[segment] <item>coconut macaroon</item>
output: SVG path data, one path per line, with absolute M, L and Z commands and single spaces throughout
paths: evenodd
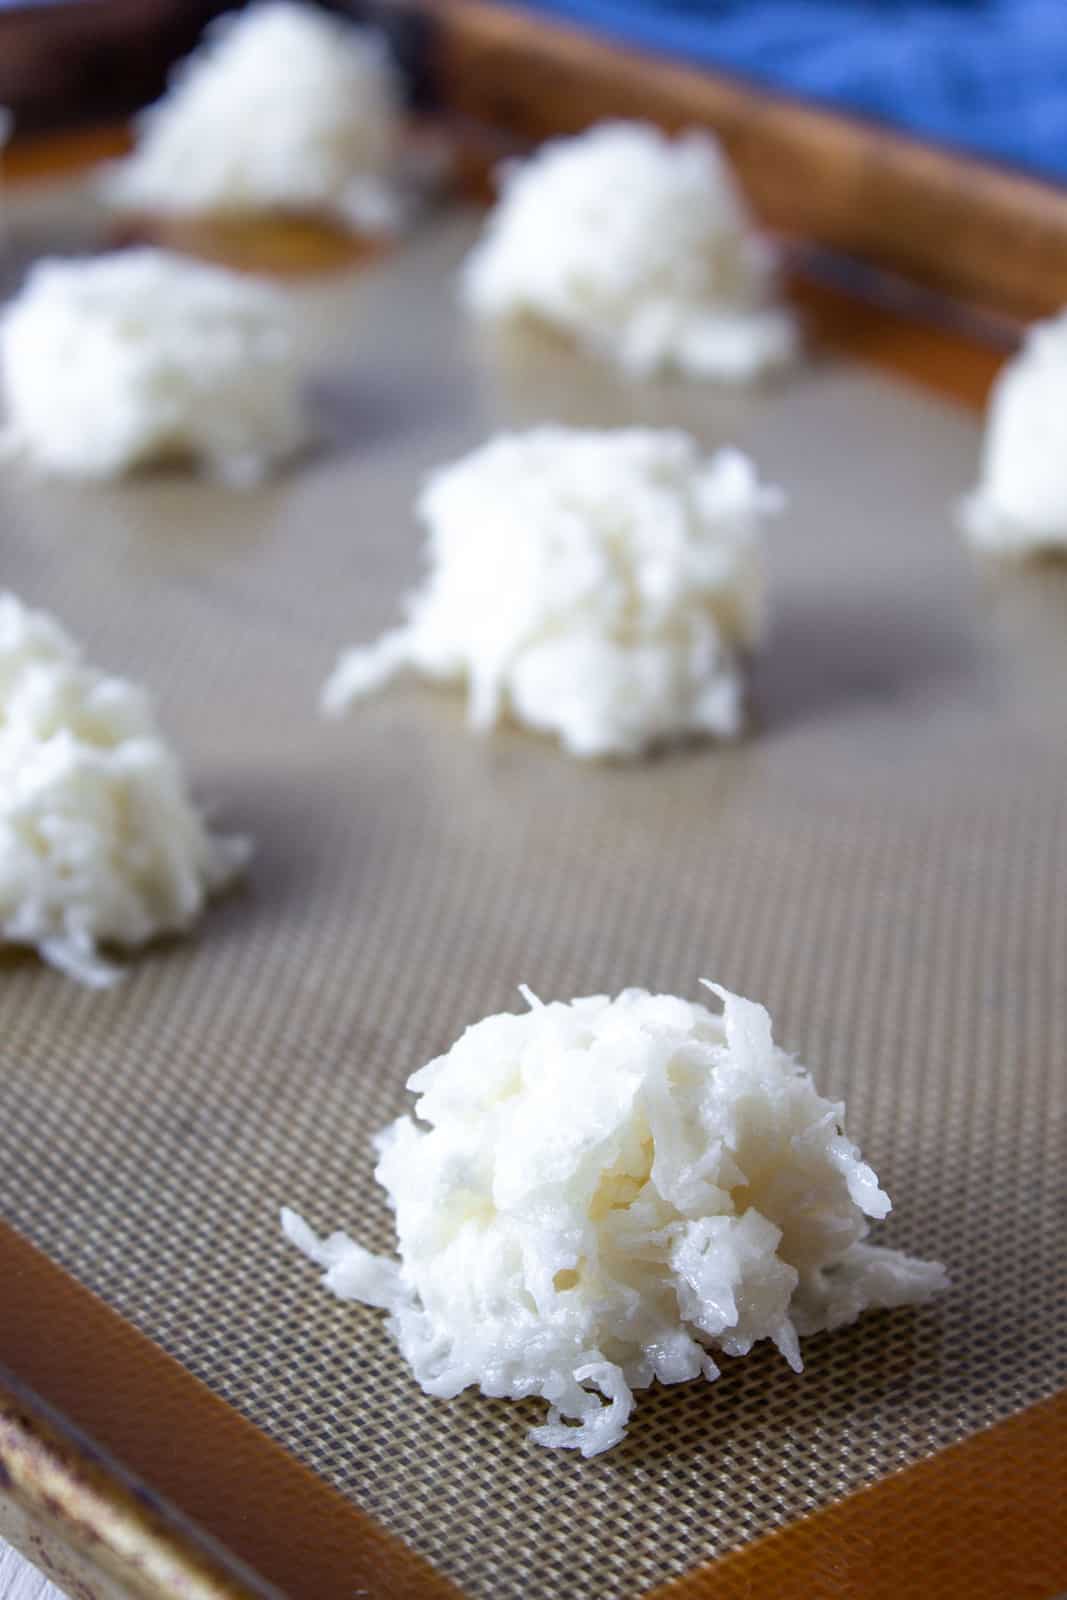
M 221 19 L 211 27 L 199 49 L 180 66 L 165 97 L 140 116 L 135 151 L 110 172 L 105 186 L 109 199 L 119 207 L 154 214 L 244 215 L 275 211 L 331 213 L 371 231 L 393 226 L 398 213 L 392 177 L 400 133 L 400 91 L 381 36 L 307 5 L 270 0 Z
M 468 685 L 470 726 L 483 733 L 505 716 L 557 736 L 568 751 L 579 757 L 636 756 L 653 745 L 698 733 L 734 737 L 743 725 L 742 655 L 760 639 L 764 617 L 763 524 L 782 502 L 778 491 L 761 485 L 751 461 L 733 449 L 706 458 L 684 432 L 633 429 L 599 432 L 548 426 L 523 434 L 503 435 L 431 477 L 416 506 L 428 534 L 429 575 L 407 603 L 408 621 L 370 646 L 343 653 L 323 692 L 324 709 L 336 714 L 407 669 L 441 681 Z
M 528 162 L 504 168 L 502 194 L 463 270 L 461 294 L 475 316 L 491 323 L 530 319 L 556 327 L 593 352 L 641 378 L 671 367 L 692 378 L 746 381 L 793 358 L 798 342 L 795 318 L 775 301 L 774 257 L 768 245 L 754 230 L 725 158 L 712 136 L 692 131 L 673 140 L 649 125 L 607 122 L 576 138 L 549 141 Z
M 250 278 L 155 249 L 137 249 L 90 259 L 53 259 L 37 263 L 20 293 L 0 317 L 0 378 L 9 445 L 45 473 L 105 479 L 154 462 L 189 461 L 234 484 L 255 481 L 294 454 L 309 436 L 302 400 L 302 373 L 288 300 L 282 292 Z
M 1066 310 L 1056 318 L 1035 324 L 1027 333 L 1021 352 L 1001 371 L 990 397 L 980 484 L 963 505 L 960 517 L 965 535 L 977 547 L 995 554 L 1021 556 L 1049 549 L 1067 550 L 1067 314 Z
M 149 701 L 141 689 L 86 665 L 72 640 L 52 616 L 28 609 L 10 593 L 0 594 L 0 944 L 34 947 L 48 963 L 84 983 L 99 987 L 116 981 L 121 972 L 101 955 L 100 947 L 135 948 L 162 934 L 186 931 L 201 913 L 208 895 L 227 886 L 247 861 L 251 847 L 245 839 L 210 834 L 192 802 L 180 764 L 160 734 Z
M 493 1397 L 545 1399 L 550 1415 L 531 1435 L 538 1444 L 596 1455 L 623 1438 L 637 1389 L 718 1376 L 717 1355 L 740 1356 L 767 1339 L 801 1372 L 800 1336 L 849 1324 L 867 1309 L 921 1303 L 948 1285 L 943 1267 L 865 1242 L 869 1224 L 890 1212 L 890 1200 L 843 1130 L 843 1106 L 820 1097 L 808 1073 L 774 1044 L 765 1009 L 711 985 L 725 1013 L 639 989 L 544 1006 L 527 991 L 528 1013 L 489 1016 L 407 1081 L 416 1106 L 377 1136 L 377 1177 L 395 1214 L 400 1261 L 374 1256 L 341 1232 L 320 1241 L 297 1214 L 282 1211 L 283 1228 L 293 1243 L 326 1269 L 325 1285 L 340 1297 L 388 1310 L 390 1330 L 426 1394 L 448 1399 L 471 1387 Z

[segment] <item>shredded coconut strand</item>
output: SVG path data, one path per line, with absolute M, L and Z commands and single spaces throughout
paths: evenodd
M 222 18 L 208 29 L 203 45 L 179 67 L 165 97 L 141 116 L 136 151 L 108 174 L 107 194 L 117 206 L 161 213 L 251 213 L 267 210 L 331 211 L 369 230 L 388 229 L 399 220 L 400 203 L 391 181 L 400 128 L 400 93 L 382 37 L 308 6 L 273 0 Z
M 490 322 L 532 318 L 554 326 L 635 376 L 647 376 L 670 366 L 696 379 L 747 380 L 793 359 L 798 341 L 794 317 L 774 302 L 775 262 L 768 244 L 755 234 L 727 163 L 713 137 L 692 131 L 674 140 L 641 123 L 605 123 L 579 137 L 549 141 L 526 163 L 503 169 L 502 195 L 464 269 L 461 292 L 469 310 Z
M 403 1115 L 377 1137 L 377 1176 L 395 1212 L 400 1262 L 375 1257 L 340 1232 L 321 1241 L 294 1212 L 281 1213 L 285 1235 L 325 1271 L 324 1284 L 338 1296 L 388 1310 L 388 1326 L 425 1393 L 447 1399 L 473 1386 L 488 1396 L 548 1400 L 548 1421 L 531 1432 L 538 1444 L 596 1455 L 623 1438 L 637 1388 L 719 1376 L 713 1355 L 738 1356 L 768 1338 L 799 1373 L 799 1336 L 851 1323 L 865 1309 L 921 1303 L 948 1286 L 943 1267 L 865 1243 L 869 1221 L 886 1216 L 891 1203 L 843 1130 L 843 1107 L 819 1096 L 808 1073 L 774 1045 L 765 1009 L 709 984 L 725 1003 L 721 1019 L 700 1005 L 639 990 L 543 1005 L 531 996 L 528 1014 L 489 1016 L 409 1079 L 418 1121 Z
M 429 576 L 408 602 L 408 622 L 370 646 L 343 653 L 323 692 L 323 708 L 336 715 L 408 668 L 436 680 L 468 684 L 471 727 L 487 732 L 507 711 L 520 723 L 555 734 L 572 754 L 585 757 L 636 755 L 655 743 L 697 733 L 734 737 L 744 722 L 739 654 L 757 643 L 763 624 L 762 524 L 782 503 L 779 491 L 761 486 L 751 461 L 731 449 L 704 460 L 694 440 L 681 432 L 628 429 L 597 433 L 551 426 L 520 435 L 503 435 L 431 478 L 416 507 L 428 531 Z
M 990 397 L 980 485 L 960 509 L 963 532 L 976 547 L 996 554 L 1022 556 L 1045 549 L 1067 549 L 1067 314 L 1066 310 L 1056 318 L 1035 324 L 1027 333 L 1021 352 L 1001 371 Z
M 301 400 L 302 373 L 287 298 L 269 285 L 155 249 L 141 249 L 88 260 L 47 260 L 39 263 L 0 320 L 0 374 L 7 416 L 9 447 L 24 453 L 38 469 L 51 473 L 104 479 L 155 461 L 194 460 L 225 480 L 239 485 L 254 481 L 299 449 L 309 435 Z
M 247 840 L 210 835 L 193 805 L 177 758 L 160 737 L 148 699 L 137 687 L 85 665 L 73 641 L 51 616 L 27 609 L 15 596 L 0 593 L 0 943 L 35 947 L 47 962 L 86 984 L 103 987 L 122 974 L 99 955 L 99 945 L 138 946 L 160 934 L 187 930 L 200 913 L 209 894 L 229 884 L 250 856 Z

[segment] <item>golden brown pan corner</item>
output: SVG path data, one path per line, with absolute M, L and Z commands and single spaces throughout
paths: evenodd
M 240 1581 L 175 1531 L 147 1491 L 124 1486 L 113 1464 L 104 1465 L 94 1447 L 47 1420 L 39 1403 L 10 1375 L 0 1374 L 0 1533 L 40 1567 L 74 1600 L 92 1596 L 180 1597 L 184 1600 L 249 1600 L 278 1593 L 254 1580 Z
M 225 1600 L 275 1594 L 319 1600 L 361 1591 L 371 1600 L 447 1600 L 457 1592 L 417 1557 L 209 1391 L 202 1383 L 12 1229 L 0 1222 L 0 1282 L 4 1293 L 0 1327 L 0 1494 L 69 1551 L 75 1563 L 93 1562 L 133 1594 L 160 1600 Z M 40 1395 L 74 1432 L 61 1432 L 33 1397 Z M 17 1391 L 2 1375 L 16 1373 Z

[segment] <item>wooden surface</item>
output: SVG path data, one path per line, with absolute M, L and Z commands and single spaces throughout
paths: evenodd
M 575 132 L 604 117 L 644 117 L 670 128 L 703 124 L 719 133 L 760 216 L 772 227 L 842 253 L 873 261 L 963 300 L 1031 317 L 1067 303 L 1067 190 L 915 141 L 893 131 L 764 91 L 723 75 L 616 47 L 598 37 L 489 0 L 435 0 L 439 29 L 435 66 L 445 107 L 522 141 Z
M 53 0 L 47 5 L 0 7 L 0 102 L 14 110 L 20 129 L 45 128 L 130 113 L 161 94 L 169 64 L 192 49 L 208 18 L 226 7 L 223 0 Z

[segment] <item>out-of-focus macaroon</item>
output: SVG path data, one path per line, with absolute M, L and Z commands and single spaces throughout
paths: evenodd
M 44 473 L 104 479 L 156 462 L 192 462 L 228 482 L 241 485 L 257 481 L 300 449 L 310 435 L 301 395 L 305 356 L 299 355 L 286 293 L 263 282 L 156 249 L 137 249 L 90 259 L 47 259 L 35 265 L 22 291 L 0 316 L 0 383 L 8 449 Z
M 673 368 L 691 379 L 747 381 L 793 360 L 799 346 L 796 319 L 776 298 L 775 258 L 770 246 L 754 229 L 724 154 L 710 134 L 692 131 L 673 139 L 645 123 L 601 123 L 579 137 L 549 141 L 527 161 L 503 169 L 501 195 L 463 269 L 462 298 L 473 316 L 491 324 L 531 319 L 562 331 L 586 349 L 640 378 Z
M 245 11 L 225 15 L 210 26 L 200 47 L 179 66 L 164 97 L 140 116 L 135 151 L 108 173 L 104 193 L 117 208 L 149 215 L 247 216 L 278 211 L 330 215 L 368 232 L 388 231 L 399 223 L 404 207 L 392 180 L 401 135 L 401 92 L 383 38 L 372 30 L 291 0 L 262 0 Z
M 1037 323 L 1028 330 L 1020 352 L 1004 367 L 993 386 L 988 407 L 980 482 L 961 507 L 960 520 L 966 537 L 974 547 L 998 556 L 1020 557 L 1055 551 L 1067 553 L 1067 309 L 1055 318 Z

